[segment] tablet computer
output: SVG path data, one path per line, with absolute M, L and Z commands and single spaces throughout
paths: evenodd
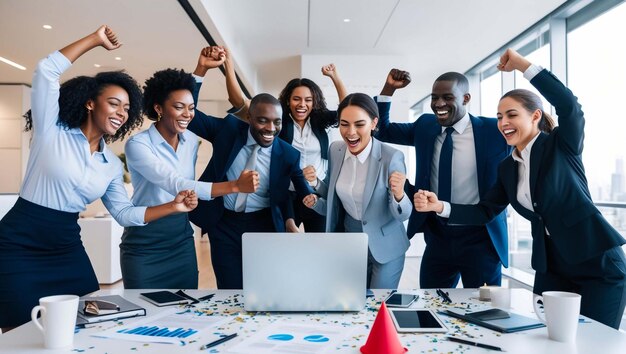
M 392 319 L 397 330 L 397 332 L 433 332 L 444 333 L 449 331 L 444 324 L 435 314 L 432 310 L 424 309 L 389 309 Z

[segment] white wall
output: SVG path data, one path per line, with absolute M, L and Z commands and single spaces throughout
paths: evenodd
M 30 133 L 23 132 L 25 122 L 22 116 L 30 107 L 30 88 L 25 85 L 0 85 L 0 166 L 3 166 L 3 170 L 0 174 L 0 193 L 18 193 L 25 170 L 29 149 Z
M 385 82 L 389 70 L 393 68 L 402 69 L 406 67 L 406 58 L 402 56 L 393 56 L 373 55 L 369 56 L 355 55 L 303 55 L 301 59 L 301 77 L 306 77 L 316 82 L 322 89 L 329 109 L 334 110 L 338 105 L 338 97 L 331 80 L 321 74 L 321 67 L 333 62 L 349 93 L 360 92 L 373 96 L 379 94 Z M 410 104 L 407 90 L 397 90 L 393 97 L 393 101 L 390 114 L 391 122 L 411 122 L 409 111 Z M 415 171 L 415 160 L 413 147 L 393 146 L 404 152 L 407 169 L 407 178 L 413 182 Z M 334 140 L 340 139 L 339 134 L 333 134 Z

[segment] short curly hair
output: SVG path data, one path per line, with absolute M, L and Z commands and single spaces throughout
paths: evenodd
M 87 101 L 91 100 L 95 101 L 105 88 L 112 85 L 118 86 L 125 90 L 129 96 L 130 104 L 128 115 L 128 120 L 116 131 L 115 135 L 105 135 L 104 138 L 107 143 L 113 142 L 122 139 L 133 130 L 141 126 L 143 122 L 141 104 L 142 94 L 138 84 L 130 75 L 123 71 L 108 71 L 99 73 L 93 77 L 87 76 L 79 76 L 71 79 L 61 84 L 59 95 L 59 116 L 57 125 L 70 129 L 80 127 L 88 118 L 86 106 Z M 24 116 L 26 120 L 26 131 L 32 130 L 32 114 L 30 110 Z
M 328 111 L 325 99 L 321 88 L 312 80 L 305 78 L 297 78 L 290 80 L 281 92 L 278 99 L 280 102 L 283 108 L 284 115 L 290 113 L 289 102 L 295 88 L 303 86 L 308 88 L 311 92 L 313 99 L 312 111 L 310 115 L 312 125 L 324 128 L 333 127 L 337 126 L 338 122 L 336 118 L 332 120 L 325 118 L 327 116 L 324 113 Z
M 146 80 L 144 87 L 143 106 L 144 112 L 150 120 L 157 120 L 158 115 L 154 108 L 155 104 L 163 105 L 171 92 L 179 90 L 189 90 L 192 94 L 195 88 L 195 80 L 193 76 L 183 70 L 173 69 L 169 68 L 155 72 L 152 77 Z

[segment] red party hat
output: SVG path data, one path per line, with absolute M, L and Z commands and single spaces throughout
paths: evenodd
M 384 302 L 383 302 L 376 317 L 365 345 L 360 348 L 361 353 L 366 354 L 402 354 L 408 351 L 408 349 L 402 346 L 389 313 Z

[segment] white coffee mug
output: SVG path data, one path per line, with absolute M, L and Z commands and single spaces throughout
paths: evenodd
M 75 295 L 57 295 L 53 296 L 43 297 L 39 299 L 39 305 L 34 307 L 31 312 L 31 318 L 36 327 L 43 333 L 45 347 L 50 349 L 70 347 L 73 343 L 74 332 L 75 328 L 79 297 Z M 41 314 L 42 324 L 36 317 L 41 310 Z
M 556 341 L 563 342 L 575 341 L 579 320 L 581 295 L 575 293 L 556 291 L 547 291 L 542 293 L 543 296 L 535 295 L 533 303 L 536 315 L 542 322 L 546 324 L 549 338 Z M 542 300 L 544 308 L 545 315 L 541 313 L 538 302 L 538 300 Z
M 506 288 L 497 287 L 492 287 L 490 290 L 490 296 L 491 306 L 497 308 L 503 309 L 505 310 L 511 308 L 511 296 L 510 289 Z

